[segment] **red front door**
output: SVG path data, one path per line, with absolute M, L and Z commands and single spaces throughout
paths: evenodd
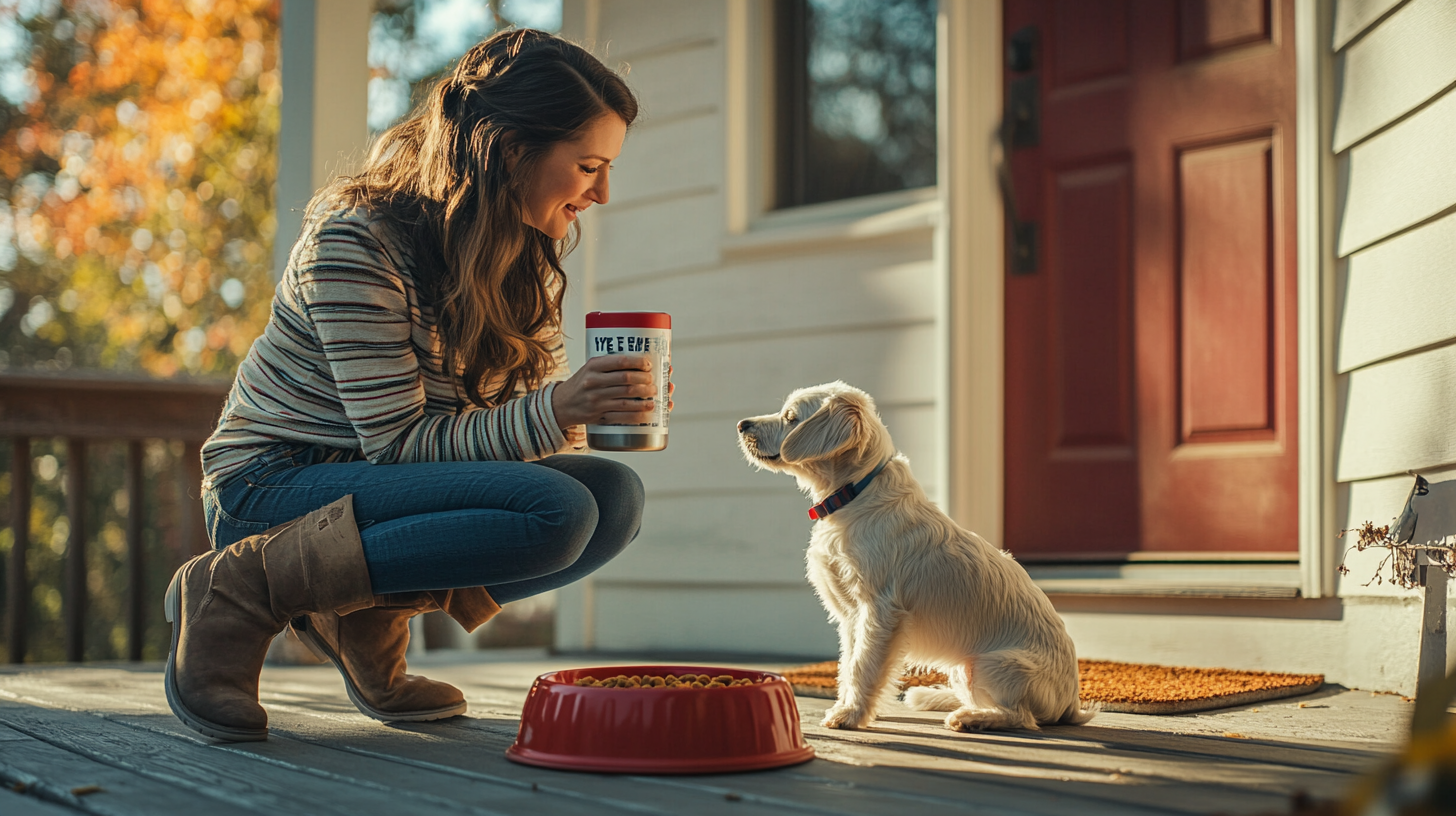
M 1294 87 L 1293 0 L 1004 0 L 1007 103 L 1025 110 L 1008 135 L 1012 187 L 1023 235 L 1009 242 L 1006 291 L 1006 546 L 1018 555 L 1126 554 L 1131 552 L 1292 551 L 1297 548 Z

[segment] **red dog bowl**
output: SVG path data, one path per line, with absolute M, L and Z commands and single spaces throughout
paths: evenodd
M 524 704 L 519 732 L 506 757 L 517 762 L 550 768 L 600 772 L 660 773 L 704 773 L 756 770 L 799 763 L 812 759 L 815 751 L 804 742 L 792 688 L 784 678 L 774 673 L 715 667 L 667 666 L 621 666 L 565 670 L 540 675 L 535 681 Z M 581 677 L 702 674 L 768 681 L 750 685 L 709 688 L 607 688 L 574 686 Z

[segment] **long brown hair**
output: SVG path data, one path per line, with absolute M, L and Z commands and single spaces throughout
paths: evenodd
M 341 203 L 367 207 L 384 218 L 411 247 L 421 292 L 434 307 L 446 374 L 460 373 L 467 398 L 482 408 L 508 399 L 519 387 L 538 388 L 554 364 L 542 332 L 559 327 L 566 277 L 559 260 L 580 237 L 575 222 L 567 238 L 558 242 L 524 223 L 524 193 L 542 158 L 554 144 L 574 138 L 599 117 L 612 112 L 630 126 L 638 115 L 638 102 L 624 81 L 581 47 L 541 31 L 526 29 L 503 31 L 474 46 L 434 88 L 416 112 L 377 138 L 360 174 L 340 180 L 314 200 L 310 208 Z

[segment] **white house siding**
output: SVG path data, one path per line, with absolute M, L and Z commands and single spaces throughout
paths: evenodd
M 1333 143 L 1341 183 L 1336 214 L 1336 478 L 1339 484 L 1337 519 L 1347 528 L 1368 520 L 1382 525 L 1398 512 L 1411 485 L 1407 470 L 1417 470 L 1432 481 L 1432 494 L 1419 502 L 1418 541 L 1456 540 L 1456 138 L 1456 6 L 1446 0 L 1409 0 L 1403 3 L 1358 3 L 1346 1 L 1336 11 L 1336 74 Z M 1339 593 L 1347 598 L 1397 598 L 1406 605 L 1414 593 L 1384 584 L 1365 585 L 1380 558 L 1373 552 L 1350 557 L 1351 573 L 1342 579 Z
M 840 378 L 872 392 L 901 448 L 931 482 L 941 443 L 936 431 L 937 361 L 933 195 L 912 193 L 880 200 L 893 213 L 877 217 L 836 207 L 805 210 L 788 223 L 759 213 L 738 214 L 747 230 L 733 231 L 728 188 L 761 190 L 764 179 L 729 179 L 730 172 L 755 172 L 766 163 L 729 161 L 729 116 L 763 119 L 763 113 L 728 109 L 729 59 L 752 50 L 727 41 L 748 31 L 731 26 L 729 0 L 576 0 L 565 4 L 564 35 L 584 41 L 611 66 L 629 65 L 628 79 L 644 106 L 612 174 L 612 202 L 583 218 L 583 244 L 568 270 L 578 285 L 568 308 L 570 322 L 586 310 L 660 310 L 672 313 L 674 379 L 678 396 L 666 452 L 616 455 L 642 475 L 648 495 L 642 533 L 625 553 L 588 580 L 561 591 L 556 645 L 563 649 L 747 652 L 813 656 L 834 653 L 836 637 L 804 577 L 803 558 L 809 532 L 806 503 L 789 477 L 752 470 L 737 450 L 735 424 L 742 417 L 775 411 L 791 389 Z M 762 94 L 746 93 L 736 105 L 769 105 Z

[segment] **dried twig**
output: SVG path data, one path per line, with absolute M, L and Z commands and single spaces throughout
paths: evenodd
M 1356 532 L 1356 543 L 1347 548 L 1338 569 L 1341 575 L 1348 575 L 1351 571 L 1344 563 L 1350 553 L 1378 548 L 1387 550 L 1371 578 L 1361 586 L 1382 585 L 1387 580 L 1383 572 L 1388 563 L 1391 567 L 1390 583 L 1408 589 L 1420 587 L 1417 568 L 1417 557 L 1420 552 L 1426 552 L 1432 565 L 1440 567 L 1450 576 L 1456 577 L 1456 545 L 1429 545 L 1398 541 L 1390 525 L 1378 527 L 1368 520 L 1358 529 L 1341 531 L 1339 537 L 1343 538 L 1346 533 Z

